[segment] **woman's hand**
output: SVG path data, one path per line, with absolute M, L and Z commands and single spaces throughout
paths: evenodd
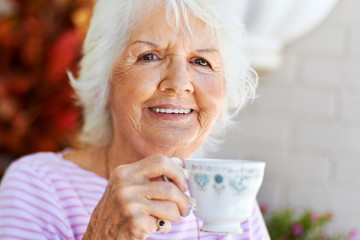
M 189 214 L 189 204 L 187 196 L 183 193 L 186 191 L 186 180 L 182 171 L 175 162 L 164 156 L 152 156 L 132 164 L 122 165 L 116 168 L 112 173 L 107 187 L 101 199 L 94 210 L 86 232 L 83 239 L 124 239 L 144 239 L 157 230 L 157 219 L 164 219 L 168 225 L 172 221 L 179 221 L 181 217 Z M 166 176 L 170 181 L 162 181 L 162 176 Z

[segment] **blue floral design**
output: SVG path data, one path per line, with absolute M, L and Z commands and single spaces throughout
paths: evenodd
M 250 178 L 247 176 L 243 177 L 240 177 L 242 178 L 236 177 L 230 180 L 230 186 L 239 193 L 243 192 L 247 187 L 246 184 L 246 180 L 247 180 Z
M 204 189 L 204 187 L 208 184 L 209 180 L 208 176 L 206 174 L 196 173 L 194 177 L 194 180 L 197 185 L 202 189 Z
M 219 174 L 217 174 L 217 176 L 216 174 L 214 178 L 215 182 L 215 183 L 220 184 L 223 182 L 223 176 Z

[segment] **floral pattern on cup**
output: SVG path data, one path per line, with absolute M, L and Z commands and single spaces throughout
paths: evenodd
M 201 190 L 205 190 L 205 188 L 209 181 L 209 179 L 207 175 L 208 174 L 201 173 L 197 173 L 194 175 L 194 179 L 195 183 L 199 186 Z
M 190 168 L 190 171 L 197 171 L 211 173 L 218 174 L 220 171 L 223 175 L 226 174 L 230 175 L 235 174 L 237 174 L 248 175 L 252 177 L 261 177 L 263 176 L 263 172 L 260 170 L 256 168 L 241 168 L 243 167 L 237 168 L 227 168 L 223 166 L 204 166 L 196 164 L 192 164 Z
M 240 193 L 244 192 L 247 188 L 247 183 L 250 178 L 248 177 L 250 176 L 245 176 L 243 177 L 235 177 L 230 180 L 230 184 L 231 188 L 235 190 L 237 192 L 235 193 Z
M 215 182 L 215 183 L 220 184 L 223 182 L 223 176 L 219 174 L 217 174 L 217 176 L 216 174 L 214 178 Z
M 206 191 L 206 186 L 213 181 L 212 187 L 219 195 L 226 187 L 227 186 L 234 191 L 235 194 L 241 194 L 245 192 L 245 190 L 249 188 L 250 180 L 251 176 L 245 175 L 247 176 L 238 177 L 240 176 L 227 177 L 220 174 L 214 174 L 216 175 L 211 174 L 209 175 L 205 173 L 198 172 L 192 174 L 195 183 L 202 191 Z
M 225 189 L 225 185 L 223 183 L 223 179 L 224 179 L 222 175 L 220 174 L 216 174 L 214 178 L 215 183 L 213 185 L 214 190 L 219 194 Z

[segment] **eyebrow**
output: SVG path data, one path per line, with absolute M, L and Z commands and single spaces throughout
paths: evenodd
M 156 48 L 160 47 L 156 44 L 152 42 L 141 40 L 137 40 L 135 41 L 130 45 L 139 44 L 144 44 L 149 45 Z
M 197 52 L 202 53 L 210 53 L 214 52 L 218 53 L 219 51 L 217 49 L 211 48 L 206 48 L 204 49 L 200 49 L 196 50 Z
M 156 44 L 152 42 L 143 40 L 138 40 L 134 41 L 131 45 L 140 44 L 144 44 L 149 45 L 155 48 L 159 48 L 160 47 Z M 206 48 L 204 49 L 197 49 L 196 52 L 201 53 L 211 53 L 216 52 L 214 53 L 218 53 L 220 52 L 216 49 L 212 48 Z

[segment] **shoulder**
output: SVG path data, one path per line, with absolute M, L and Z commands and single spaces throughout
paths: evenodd
M 15 169 L 24 167 L 37 168 L 44 166 L 48 166 L 49 167 L 58 165 L 63 159 L 60 153 L 46 152 L 38 152 L 40 153 L 36 153 L 24 156 L 16 160 L 10 165 L 9 169 L 15 168 Z
M 25 185 L 32 186 L 36 188 L 48 191 L 46 192 L 51 192 L 51 186 L 52 178 L 54 177 L 63 171 L 61 167 L 61 158 L 58 154 L 49 152 L 44 152 L 28 155 L 14 161 L 8 168 L 5 173 L 4 177 L 1 182 L 1 188 L 3 189 L 7 186 L 21 186 Z
M 85 170 L 73 162 L 63 158 L 63 152 L 58 153 L 48 152 L 41 152 L 22 157 L 13 162 L 6 171 L 1 186 L 8 181 L 12 181 L 15 179 L 30 182 L 36 181 L 40 184 L 46 185 L 56 191 L 59 188 L 63 188 L 65 184 L 70 186 L 79 181 L 85 181 L 82 187 L 86 187 L 88 185 L 99 184 L 103 189 L 108 182 L 92 172 Z
M 5 172 L 5 180 L 8 175 L 14 176 L 14 175 L 18 176 L 24 174 L 29 176 L 29 177 L 46 179 L 58 176 L 66 177 L 66 176 L 70 177 L 72 175 L 68 173 L 72 171 L 80 172 L 85 171 L 73 163 L 64 159 L 62 153 L 44 152 L 39 152 L 22 157 L 14 161 Z
M 47 166 L 49 167 L 54 166 L 59 163 L 61 158 L 59 154 L 51 152 L 38 152 L 40 153 L 36 153 L 24 156 L 16 160 L 11 164 L 7 170 L 8 171 L 12 171 L 20 169 L 36 169 Z
M 13 162 L 6 171 L 1 183 L 1 188 L 2 190 L 8 186 L 25 186 L 25 185 L 34 187 L 33 191 L 37 189 L 46 191 L 50 194 L 56 195 L 56 192 L 65 185 L 71 185 L 72 179 L 85 171 L 73 163 L 64 159 L 61 153 L 41 152 L 39 153 L 31 154 L 18 159 Z
M 0 234 L 10 234 L 15 235 L 20 238 L 43 239 L 60 239 L 56 237 L 61 235 L 64 239 L 71 237 L 71 230 L 66 218 L 56 187 L 55 180 L 57 174 L 50 174 L 56 167 L 57 162 L 62 160 L 54 153 L 38 153 L 23 157 L 13 162 L 7 170 L 0 186 Z
M 10 176 L 26 175 L 41 179 L 46 182 L 58 182 L 60 179 L 71 184 L 75 180 L 81 180 L 86 181 L 90 183 L 94 182 L 99 183 L 103 186 L 107 186 L 107 180 L 101 177 L 95 173 L 90 171 L 86 170 L 78 164 L 63 157 L 74 151 L 64 151 L 59 153 L 47 152 L 41 152 L 28 155 L 20 158 L 14 161 L 5 172 L 4 180 Z

